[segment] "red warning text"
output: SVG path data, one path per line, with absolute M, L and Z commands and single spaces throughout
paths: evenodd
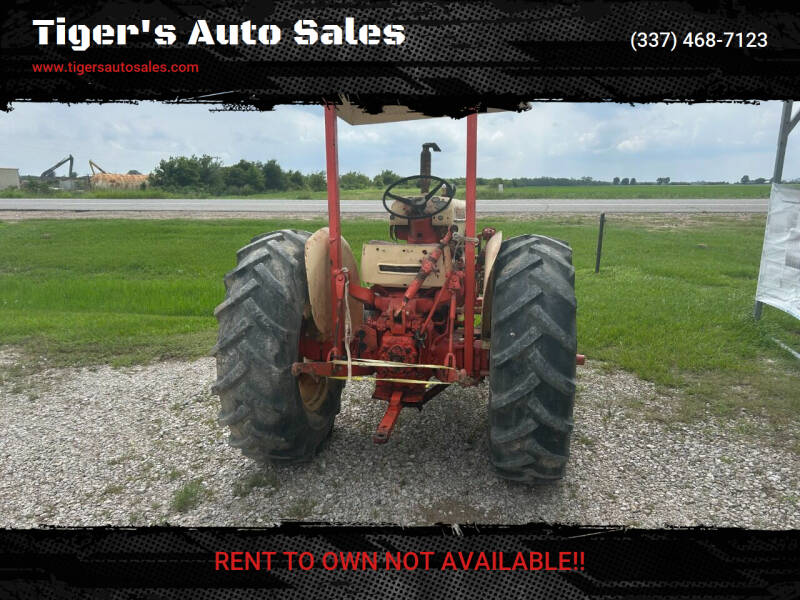
M 234 552 L 215 552 L 215 570 L 220 571 L 268 571 L 280 569 L 307 571 L 313 569 L 348 571 L 412 571 L 419 570 L 464 571 L 567 571 L 584 570 L 584 552 L 561 551 L 557 552 L 505 552 L 501 551 L 487 552 L 448 552 L 444 553 L 424 552 L 327 552 L 317 555 L 310 552 L 234 551 Z

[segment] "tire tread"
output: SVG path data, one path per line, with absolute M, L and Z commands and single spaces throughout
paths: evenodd
M 303 311 L 308 301 L 304 252 L 309 233 L 295 230 L 285 230 L 257 236 L 237 252 L 237 266 L 225 275 L 226 298 L 214 311 L 219 323 L 218 341 L 212 351 L 216 356 L 218 378 L 211 391 L 220 397 L 219 423 L 231 431 L 227 442 L 247 456 L 260 461 L 279 463 L 295 463 L 309 460 L 329 435 L 340 406 L 341 382 L 329 379 L 326 397 L 318 411 L 310 412 L 302 402 L 296 379 L 291 373 L 291 365 L 298 360 Z
M 498 474 L 507 479 L 531 483 L 562 478 L 568 461 L 575 391 L 576 307 L 572 253 L 567 243 L 542 236 L 531 234 L 504 240 L 497 258 L 492 300 L 489 421 L 489 439 L 490 459 Z

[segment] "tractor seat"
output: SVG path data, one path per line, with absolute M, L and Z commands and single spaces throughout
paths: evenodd
M 372 241 L 364 244 L 362 248 L 361 271 L 361 278 L 371 284 L 389 287 L 408 287 L 418 273 L 424 258 L 439 246 L 435 244 L 410 244 L 381 241 Z M 437 264 L 437 269 L 426 278 L 421 288 L 442 287 L 445 283 L 445 275 L 451 264 L 450 249 L 446 247 Z

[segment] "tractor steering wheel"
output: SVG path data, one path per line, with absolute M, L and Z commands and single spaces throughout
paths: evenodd
M 414 220 L 432 217 L 444 211 L 450 204 L 455 194 L 456 189 L 454 185 L 442 178 L 430 175 L 416 175 L 400 179 L 391 184 L 384 192 L 382 200 L 384 207 L 389 214 L 402 219 Z M 436 184 L 431 191 L 421 197 L 407 197 L 392 193 L 393 189 L 409 181 L 428 180 Z M 430 213 L 423 212 L 428 203 L 443 186 L 445 190 L 446 201 L 437 211 Z M 400 214 L 392 211 L 387 202 L 387 197 L 400 202 L 412 209 L 411 214 Z

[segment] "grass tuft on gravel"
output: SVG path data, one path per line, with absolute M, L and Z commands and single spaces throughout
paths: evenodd
M 248 475 L 242 480 L 235 483 L 233 487 L 233 495 L 236 497 L 245 497 L 251 493 L 254 489 L 267 487 L 275 489 L 279 487 L 278 479 L 275 473 L 271 471 L 258 471 Z
M 194 508 L 200 503 L 205 496 L 206 492 L 201 479 L 196 479 L 187 483 L 177 490 L 172 498 L 171 507 L 175 512 L 184 513 Z
M 293 503 L 286 511 L 285 518 L 292 520 L 303 520 L 307 519 L 312 515 L 317 503 L 313 499 L 307 498 L 300 498 Z
M 773 342 L 772 337 L 800 349 L 800 321 L 767 306 L 762 321 L 754 322 L 751 314 L 764 230 L 764 215 L 726 216 L 610 215 L 607 220 L 601 272 L 593 273 L 597 223 L 592 217 L 565 215 L 535 219 L 482 218 L 479 225 L 501 228 L 506 238 L 525 233 L 540 233 L 569 241 L 575 250 L 579 350 L 592 362 L 626 370 L 660 385 L 681 388 L 679 418 L 693 419 L 709 407 L 716 415 L 734 415 L 743 410 L 786 422 L 800 412 L 800 371 L 796 360 Z M 212 309 L 224 298 L 223 274 L 235 266 L 235 252 L 255 234 L 288 227 L 313 231 L 326 224 L 321 220 L 80 220 L 0 221 L 0 344 L 20 348 L 30 361 L 43 357 L 49 366 L 109 363 L 118 366 L 170 359 L 192 359 L 207 354 L 216 339 L 216 324 Z M 362 244 L 369 239 L 387 239 L 386 221 L 372 219 L 346 219 L 342 230 L 359 258 Z

